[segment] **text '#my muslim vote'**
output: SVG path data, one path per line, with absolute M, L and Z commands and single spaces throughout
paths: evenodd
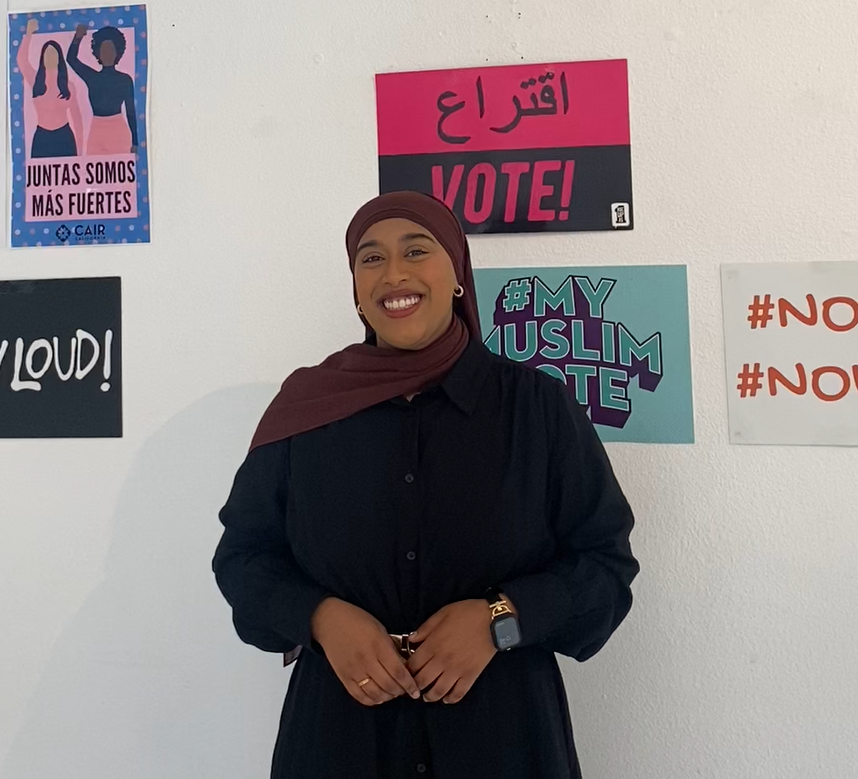
M 604 306 L 617 281 L 603 277 L 595 283 L 587 276 L 569 276 L 558 289 L 553 289 L 537 277 L 510 280 L 497 299 L 494 317 L 495 327 L 487 340 L 490 349 L 511 359 L 529 364 L 550 374 L 568 385 L 580 404 L 590 409 L 592 422 L 622 428 L 631 414 L 628 388 L 633 377 L 637 377 L 640 388 L 649 392 L 656 390 L 663 376 L 662 338 L 658 332 L 637 338 L 623 322 L 608 321 Z
M 647 443 L 689 443 L 694 441 L 686 268 L 682 265 L 475 269 L 483 341 L 491 351 L 553 377 L 563 384 L 570 397 L 585 408 L 602 440 Z

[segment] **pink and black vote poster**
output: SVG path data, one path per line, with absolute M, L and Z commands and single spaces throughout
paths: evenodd
M 380 192 L 413 189 L 435 195 L 455 211 L 469 233 L 628 230 L 633 224 L 627 60 L 609 60 L 381 74 L 376 76 Z
M 71 246 L 149 242 L 150 220 L 147 129 L 148 45 L 145 4 L 110 7 L 9 14 L 9 131 L 11 138 L 11 243 L 12 247 Z

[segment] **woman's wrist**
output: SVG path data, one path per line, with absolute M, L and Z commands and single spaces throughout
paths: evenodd
M 328 596 L 322 600 L 316 608 L 311 618 L 311 634 L 313 639 L 317 641 L 320 645 L 323 645 L 323 636 L 325 632 L 325 625 L 327 621 L 327 617 L 331 609 L 339 599 L 332 596 Z
M 339 620 L 336 616 L 336 612 L 341 606 L 348 605 L 348 602 L 329 594 L 319 604 L 310 619 L 310 634 L 317 642 L 323 646 L 330 635 L 331 629 L 335 629 L 341 624 L 342 612 Z

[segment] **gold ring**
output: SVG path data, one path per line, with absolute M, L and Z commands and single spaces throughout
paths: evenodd
M 368 677 L 358 683 L 360 688 L 362 688 L 372 680 Z

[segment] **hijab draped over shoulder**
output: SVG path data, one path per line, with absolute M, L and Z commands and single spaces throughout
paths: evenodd
M 360 208 L 351 221 L 346 234 L 346 249 L 353 274 L 359 241 L 371 226 L 385 219 L 398 218 L 410 220 L 426 228 L 451 257 L 458 282 L 464 290 L 463 296 L 454 300 L 454 318 L 445 334 L 425 348 L 412 351 L 378 347 L 375 343 L 375 335 L 364 318 L 367 331 L 367 342 L 351 345 L 329 356 L 317 366 L 298 369 L 285 380 L 279 392 L 263 415 L 252 441 L 251 449 L 291 437 L 346 418 L 362 410 L 395 397 L 411 395 L 439 382 L 451 369 L 467 346 L 470 338 L 481 339 L 473 275 L 467 239 L 457 218 L 442 202 L 430 196 L 415 192 L 393 192 L 374 198 Z

